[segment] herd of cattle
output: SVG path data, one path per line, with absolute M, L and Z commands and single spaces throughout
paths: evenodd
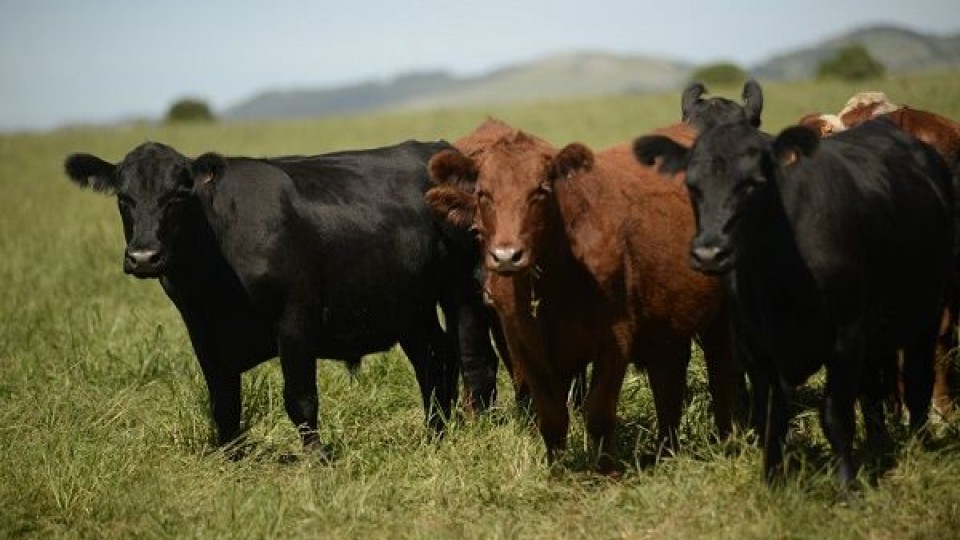
M 648 372 L 662 444 L 676 445 L 693 341 L 704 351 L 718 437 L 730 433 L 738 397 L 750 386 L 750 422 L 762 436 L 765 477 L 771 482 L 780 476 L 793 391 L 823 366 L 827 369 L 821 420 L 844 484 L 854 479 L 855 404 L 859 399 L 870 448 L 888 448 L 885 409 L 906 407 L 913 431 L 923 430 L 932 401 L 943 414 L 953 408 L 951 352 L 956 346 L 960 280 L 960 125 L 939 115 L 891 104 L 879 93 L 857 94 L 839 115 L 810 115 L 775 136 L 760 131 L 763 95 L 752 80 L 744 86 L 742 103 L 705 95 L 705 87 L 694 83 L 682 93 L 681 122 L 597 153 L 577 142 L 558 150 L 547 141 L 491 119 L 453 144 L 411 142 L 378 149 L 261 159 L 205 154 L 193 160 L 160 143 L 142 143 L 115 165 L 89 154 L 72 154 L 65 162 L 66 173 L 76 184 L 116 195 L 125 235 L 124 271 L 140 278 L 157 278 L 182 316 L 205 379 L 219 444 L 229 445 L 241 437 L 241 373 L 279 355 L 285 408 L 307 448 L 318 448 L 316 358 L 336 358 L 354 367 L 364 355 L 400 345 L 413 366 L 429 425 L 441 432 L 463 381 L 465 406 L 482 411 L 495 400 L 498 355 L 512 375 L 519 403 L 531 403 L 550 460 L 566 446 L 570 389 L 578 390 L 588 433 L 599 448 L 599 470 L 615 472 L 616 408 L 629 363 Z

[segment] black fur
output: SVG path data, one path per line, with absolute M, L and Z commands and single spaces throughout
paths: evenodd
M 425 164 L 435 152 L 451 147 L 445 143 L 407 142 L 397 146 L 316 156 L 269 159 L 227 158 L 208 153 L 192 161 L 162 143 L 147 143 L 134 149 L 116 166 L 89 155 L 69 156 L 65 170 L 76 183 L 117 193 L 127 244 L 124 270 L 139 277 L 157 277 L 182 316 L 207 384 L 219 443 L 229 443 L 240 433 L 242 372 L 279 354 L 283 373 L 285 408 L 307 446 L 317 444 L 316 358 L 334 358 L 355 365 L 363 355 L 388 349 L 399 342 L 413 365 L 429 423 L 439 430 L 451 410 L 462 356 L 469 382 L 490 400 L 495 384 L 496 360 L 488 336 L 489 319 L 473 274 L 478 261 L 473 236 L 442 223 L 426 206 L 423 195 L 430 185 Z M 443 310 L 448 330 L 446 334 L 438 323 L 437 303 Z
M 859 396 L 864 413 L 869 447 L 876 448 L 888 440 L 883 421 L 882 400 L 890 391 L 897 350 L 903 349 L 906 400 L 914 430 L 926 422 L 932 392 L 934 351 L 945 291 L 953 264 L 954 220 L 956 213 L 950 172 L 936 151 L 880 119 L 823 140 L 800 128 L 788 128 L 774 141 L 746 123 L 722 124 L 702 133 L 686 157 L 688 185 L 697 220 L 697 233 L 691 244 L 691 265 L 704 272 L 724 275 L 732 305 L 736 341 L 748 352 L 756 392 L 754 408 L 759 425 L 766 426 L 764 468 L 768 481 L 777 478 L 789 419 L 788 405 L 792 391 L 825 364 L 827 379 L 821 422 L 838 462 L 838 474 L 843 482 L 851 481 L 856 472 L 852 458 L 855 400 Z

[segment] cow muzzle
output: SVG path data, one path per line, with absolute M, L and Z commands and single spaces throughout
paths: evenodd
M 140 249 L 132 250 L 128 249 L 125 253 L 124 264 L 124 273 L 143 279 L 159 277 L 165 269 L 167 258 L 165 252 L 161 249 Z
M 731 269 L 734 259 L 732 250 L 727 246 L 716 244 L 695 246 L 691 250 L 691 265 L 693 269 L 706 274 L 721 274 Z
M 529 265 L 529 258 L 526 251 L 520 248 L 508 247 L 499 247 L 491 249 L 488 253 L 488 261 L 487 266 L 489 270 L 504 274 L 510 274 L 519 272 L 526 269 Z

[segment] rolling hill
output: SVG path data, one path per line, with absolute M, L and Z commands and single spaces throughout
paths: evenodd
M 388 81 L 372 81 L 332 88 L 266 91 L 222 111 L 220 116 L 226 120 L 248 119 L 316 117 L 379 110 L 417 109 L 603 95 L 638 93 L 679 88 L 687 82 L 694 65 L 682 61 L 638 55 L 622 55 L 599 52 L 577 52 L 553 56 L 507 67 L 480 76 L 460 77 L 441 71 L 404 74 Z M 960 68 L 960 35 L 935 36 L 889 26 L 878 26 L 857 30 L 825 40 L 810 47 L 777 55 L 749 69 L 761 81 L 811 78 L 819 64 L 839 48 L 856 43 L 862 44 L 894 74 L 939 69 Z
M 826 40 L 811 47 L 775 56 L 752 69 L 753 74 L 761 79 L 800 79 L 812 77 L 820 63 L 830 57 L 840 48 L 854 44 L 861 44 L 892 73 L 905 73 L 937 69 L 960 68 L 960 34 L 948 36 L 933 36 L 895 27 L 872 27 L 854 31 Z

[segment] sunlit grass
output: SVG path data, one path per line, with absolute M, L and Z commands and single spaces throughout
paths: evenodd
M 701 361 L 694 361 L 678 456 L 657 456 L 652 399 L 644 375 L 630 371 L 621 399 L 619 455 L 625 473 L 616 481 L 594 475 L 582 423 L 574 414 L 569 447 L 560 467 L 548 468 L 537 431 L 516 413 L 505 377 L 501 379 L 501 404 L 487 416 L 456 418 L 443 442 L 433 441 L 424 426 L 412 369 L 397 350 L 367 358 L 355 379 L 335 362 L 318 363 L 322 438 L 335 449 L 332 464 L 301 454 L 295 432 L 284 415 L 279 368 L 274 361 L 246 373 L 243 385 L 249 446 L 245 458 L 233 462 L 212 446 L 205 388 L 179 317 L 156 283 L 133 280 L 121 273 L 122 238 L 114 200 L 72 187 L 60 170 L 65 155 L 84 150 L 114 161 L 142 140 L 164 141 L 193 156 L 211 150 L 232 154 L 263 155 L 308 153 L 390 144 L 406 138 L 455 140 L 491 114 L 562 145 L 575 139 L 597 147 L 625 140 L 678 119 L 679 95 L 671 93 L 472 109 L 400 113 L 292 122 L 65 130 L 44 134 L 0 136 L 0 435 L 0 537 L 93 537 L 302 538 L 307 537 L 440 538 L 952 538 L 960 531 L 960 427 L 956 420 L 938 427 L 931 450 L 901 439 L 895 467 L 849 502 L 826 472 L 828 451 L 814 412 L 804 412 L 795 424 L 791 481 L 781 490 L 769 491 L 760 479 L 760 453 L 746 432 L 722 444 L 711 442 L 712 420 Z M 857 90 L 884 89 L 894 101 L 960 118 L 960 75 L 954 72 L 870 84 L 812 83 L 766 85 L 765 128 L 774 132 L 811 110 L 835 111 Z M 736 97 L 740 88 L 717 88 L 715 92 Z

